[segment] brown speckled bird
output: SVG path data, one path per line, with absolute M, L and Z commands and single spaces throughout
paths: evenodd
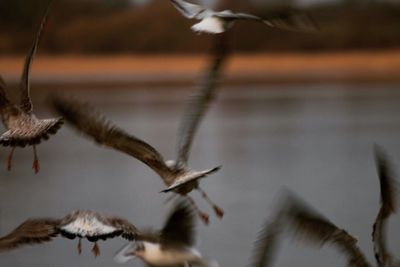
M 158 151 L 149 144 L 115 126 L 88 106 L 77 101 L 66 99 L 58 96 L 54 96 L 51 101 L 53 108 L 69 122 L 81 132 L 93 139 L 99 144 L 125 153 L 143 162 L 156 172 L 162 179 L 167 187 L 160 192 L 173 192 L 181 195 L 187 198 L 192 204 L 205 224 L 208 224 L 209 216 L 198 208 L 193 199 L 187 194 L 195 189 L 199 191 L 206 200 L 213 208 L 217 216 L 221 219 L 224 213 L 223 210 L 210 200 L 206 194 L 199 186 L 199 180 L 214 172 L 218 171 L 221 167 L 216 167 L 200 171 L 191 170 L 188 166 L 189 153 L 193 139 L 201 120 L 215 96 L 216 82 L 219 77 L 220 70 L 225 58 L 225 49 L 222 38 L 218 40 L 222 40 L 219 46 L 204 81 L 198 91 L 198 95 L 189 102 L 179 133 L 177 155 L 177 159 L 166 161 Z
M 31 65 L 39 43 L 47 18 L 50 8 L 50 3 L 44 15 L 32 47 L 26 59 L 20 85 L 21 100 L 19 105 L 16 105 L 10 102 L 5 93 L 6 85 L 2 77 L 0 75 L 0 111 L 2 121 L 7 131 L 0 136 L 0 144 L 4 146 L 10 146 L 11 148 L 7 163 L 7 169 L 11 171 L 13 151 L 17 147 L 33 146 L 34 155 L 33 168 L 36 174 L 40 168 L 36 150 L 36 146 L 43 140 L 47 140 L 51 134 L 55 134 L 63 124 L 62 118 L 42 119 L 37 119 L 35 115 L 32 113 L 33 108 L 30 96 L 30 86 L 29 77 Z
M 76 211 L 60 219 L 49 218 L 31 219 L 24 222 L 9 234 L 0 239 L 0 252 L 13 250 L 25 245 L 33 245 L 51 241 L 59 235 L 69 239 L 79 238 L 78 249 L 78 253 L 81 254 L 81 239 L 85 238 L 90 242 L 94 242 L 92 253 L 97 257 L 100 253 L 97 241 L 121 236 L 125 239 L 130 240 L 134 240 L 139 233 L 135 226 L 128 221 L 119 217 L 107 216 L 91 211 Z

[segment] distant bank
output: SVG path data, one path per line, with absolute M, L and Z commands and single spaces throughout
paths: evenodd
M 265 54 L 235 55 L 229 60 L 224 81 L 230 85 L 284 83 L 324 83 L 341 82 L 362 83 L 383 82 L 400 83 L 400 50 L 393 51 L 304 54 Z M 164 87 L 191 84 L 202 75 L 202 71 L 206 66 L 208 58 L 200 55 L 154 56 L 126 56 L 121 55 L 109 57 L 77 57 L 73 56 L 57 57 L 37 57 L 34 62 L 32 72 L 33 84 L 68 86 L 82 85 L 106 87 L 113 85 L 134 87 L 144 85 Z M 14 83 L 18 81 L 22 68 L 23 58 L 9 57 L 0 57 L 0 73 L 8 83 Z

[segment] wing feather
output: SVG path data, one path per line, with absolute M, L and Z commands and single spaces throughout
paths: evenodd
M 170 171 L 159 152 L 147 143 L 133 136 L 114 126 L 104 118 L 87 105 L 76 101 L 54 96 L 51 100 L 51 103 L 55 110 L 71 124 L 81 132 L 94 139 L 97 143 L 117 150 L 125 153 L 141 161 L 150 167 L 163 178 L 169 175 Z
M 16 249 L 22 246 L 27 245 L 40 244 L 40 243 L 52 241 L 52 239 L 58 235 L 57 227 L 60 221 L 53 219 L 31 219 L 26 221 L 19 226 L 9 234 L 1 238 L 0 239 L 0 252 L 5 251 Z
M 2 76 L 0 76 L 0 109 L 6 105 L 10 103 L 7 97 L 6 92 L 6 84 Z
M 171 214 L 167 220 L 160 234 L 160 242 L 162 247 L 191 247 L 194 243 L 194 228 L 195 228 L 193 211 L 187 203 L 183 202 L 179 202 L 176 206 Z
M 298 237 L 302 237 L 305 239 L 322 246 L 327 243 L 333 245 L 346 254 L 348 262 L 348 266 L 361 267 L 370 267 L 370 266 L 357 244 L 357 240 L 347 232 L 344 230 L 339 228 L 327 219 L 309 207 L 299 199 L 293 196 L 290 196 L 288 201 L 287 212 L 288 218 L 290 225 Z
M 194 4 L 190 3 L 180 0 L 170 0 L 170 1 L 173 5 L 181 14 L 187 18 L 191 19 L 193 18 L 197 18 L 199 14 L 200 14 L 206 10 L 205 8 L 199 5 Z
M 372 233 L 375 255 L 376 261 L 380 267 L 387 266 L 387 263 L 391 261 L 391 256 L 387 248 L 386 237 L 386 226 L 389 216 L 396 212 L 397 208 L 396 201 L 397 185 L 388 159 L 384 152 L 384 150 L 377 146 L 375 146 L 375 155 L 377 170 L 380 182 L 381 206 L 375 222 L 373 228 L 373 233 Z
M 180 126 L 178 138 L 177 166 L 182 167 L 186 166 L 188 159 L 191 146 L 196 132 L 204 115 L 215 98 L 215 94 L 217 82 L 220 75 L 221 69 L 227 54 L 226 41 L 224 36 L 216 36 L 216 51 L 209 67 L 208 68 L 207 73 L 198 90 L 188 103 Z
M 137 228 L 131 223 L 127 220 L 122 218 L 116 217 L 108 217 L 107 219 L 110 225 L 111 225 L 116 228 L 121 230 L 122 232 L 121 236 L 126 239 L 130 241 L 137 239 L 137 237 L 141 235 Z
M 50 1 L 48 5 L 42 18 L 42 20 L 34 40 L 34 42 L 26 58 L 20 84 L 21 98 L 20 103 L 21 109 L 27 113 L 32 113 L 33 107 L 31 100 L 30 93 L 30 83 L 29 79 L 31 66 L 38 47 L 38 45 L 41 39 L 43 31 L 45 27 L 50 10 L 52 1 Z
M 228 11 L 219 12 L 214 15 L 227 20 L 250 20 L 257 21 L 263 23 L 268 26 L 279 29 L 283 30 L 305 32 L 314 32 L 318 31 L 318 26 L 309 14 L 305 12 L 297 11 L 289 11 L 285 10 L 285 11 L 276 12 L 270 15 L 266 18 L 262 18 L 251 14 L 243 13 L 236 13 Z
M 281 234 L 282 226 L 281 216 L 278 215 L 273 221 L 267 221 L 263 226 L 260 232 L 259 232 L 257 240 L 254 243 L 252 251 L 252 255 L 249 267 L 267 267 L 272 265 L 277 248 L 279 244 L 279 239 Z

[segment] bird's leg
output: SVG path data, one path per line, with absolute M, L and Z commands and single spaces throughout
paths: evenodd
M 209 215 L 205 213 L 200 210 L 195 202 L 191 197 L 186 195 L 186 197 L 192 205 L 195 210 L 198 214 L 202 221 L 207 225 L 209 224 Z
M 10 171 L 11 171 L 12 166 L 13 152 L 14 154 L 15 147 L 12 147 L 7 159 L 7 170 Z
M 222 208 L 218 207 L 208 196 L 200 187 L 197 187 L 197 189 L 201 194 L 204 199 L 211 205 L 215 212 L 218 218 L 222 218 L 224 216 L 224 212 Z
M 79 237 L 78 245 L 77 246 L 78 254 L 81 255 L 82 251 L 81 237 L 80 239 Z
M 100 254 L 100 250 L 96 241 L 92 249 L 92 252 L 95 257 L 98 257 Z
M 36 149 L 36 147 L 34 144 L 33 149 L 34 155 L 34 159 L 32 169 L 34 169 L 36 175 L 39 172 L 40 168 L 39 162 Z

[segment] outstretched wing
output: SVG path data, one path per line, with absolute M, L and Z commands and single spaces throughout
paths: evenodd
M 21 80 L 20 88 L 21 94 L 21 98 L 20 103 L 21 109 L 27 113 L 31 113 L 33 109 L 30 94 L 30 83 L 29 79 L 32 62 L 37 50 L 47 19 L 50 9 L 52 1 L 50 1 L 43 16 L 40 26 L 35 37 L 34 42 L 26 58 L 22 75 Z
M 335 246 L 345 254 L 346 254 L 348 262 L 348 266 L 359 267 L 368 267 L 370 266 L 357 244 L 357 240 L 344 230 L 339 228 L 327 219 L 309 207 L 299 199 L 293 196 L 290 196 L 287 205 L 287 215 L 289 224 L 298 236 L 318 244 L 323 245 L 329 243 Z
M 194 217 L 193 212 L 191 208 L 187 203 L 183 202 L 179 202 L 176 206 L 171 214 L 167 220 L 160 234 L 160 242 L 162 247 L 191 247 L 194 243 Z
M 271 266 L 275 256 L 276 250 L 279 244 L 279 238 L 281 234 L 282 226 L 281 216 L 278 215 L 273 221 L 266 222 L 259 233 L 257 240 L 254 243 L 251 257 L 249 267 L 266 267 Z
M 202 13 L 208 9 L 206 9 L 203 7 L 202 6 L 190 3 L 180 0 L 170 0 L 171 2 L 174 6 L 181 14 L 187 18 L 191 19 L 194 18 L 198 18 L 198 15 Z
M 386 238 L 386 227 L 387 219 L 395 212 L 397 208 L 396 203 L 396 182 L 393 176 L 390 164 L 383 150 L 377 146 L 375 146 L 375 156 L 377 169 L 380 182 L 381 206 L 375 222 L 373 228 L 373 233 L 372 233 L 375 255 L 376 261 L 380 267 L 387 266 L 387 262 L 391 260 L 391 256 L 387 249 Z
M 134 240 L 138 234 L 136 227 L 127 220 L 122 218 L 111 216 L 105 216 L 99 213 L 92 211 L 86 211 L 78 210 L 66 216 L 62 219 L 58 228 L 63 237 L 71 239 L 78 237 L 83 238 L 87 238 L 90 242 L 95 242 L 99 240 L 105 240 L 121 236 L 128 240 Z
M 147 165 L 160 175 L 162 178 L 167 176 L 170 172 L 161 155 L 151 146 L 147 143 L 133 136 L 114 126 L 104 118 L 87 105 L 71 99 L 68 100 L 64 98 L 53 96 L 51 100 L 51 103 L 54 109 L 70 123 L 80 131 L 93 139 L 99 144 L 121 151 L 141 161 Z
M 227 52 L 225 36 L 216 36 L 216 49 L 211 63 L 208 68 L 207 73 L 198 90 L 188 103 L 180 126 L 178 138 L 178 149 L 176 163 L 178 167 L 182 167 L 186 166 L 188 160 L 189 154 L 193 139 L 201 120 L 212 102 L 215 98 L 215 90 L 222 66 L 226 58 Z
M 251 14 L 243 13 L 236 13 L 229 11 L 224 11 L 216 13 L 214 15 L 227 20 L 251 20 L 260 22 L 265 24 L 271 27 L 289 31 L 310 32 L 314 32 L 318 31 L 318 27 L 314 20 L 312 19 L 310 15 L 304 12 L 296 11 L 287 11 L 277 12 L 274 14 L 272 14 L 266 18 L 262 18 Z
M 1 75 L 0 78 L 0 109 L 9 103 L 9 101 L 6 94 L 6 84 Z
M 141 235 L 141 234 L 137 228 L 131 223 L 127 220 L 122 218 L 116 217 L 109 217 L 108 220 L 109 224 L 123 232 L 122 233 L 121 236 L 126 239 L 130 241 L 134 240 Z
M 0 252 L 5 251 L 16 249 L 22 246 L 27 245 L 39 244 L 45 242 L 51 241 L 55 237 L 58 235 L 57 227 L 59 223 L 59 220 L 51 219 L 32 219 L 26 221 L 19 226 L 9 234 L 1 238 L 0 239 Z

